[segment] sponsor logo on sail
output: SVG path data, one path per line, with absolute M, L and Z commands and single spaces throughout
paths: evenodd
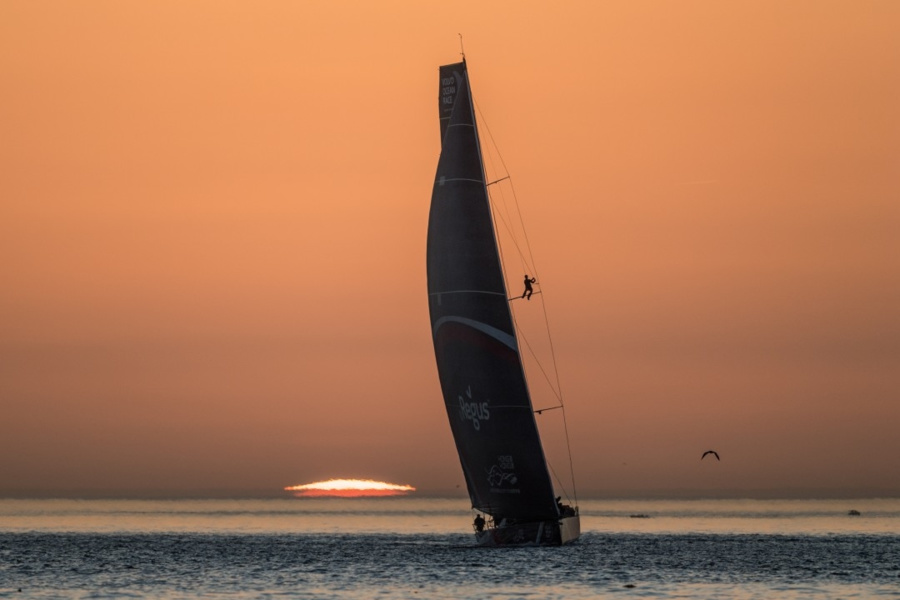
M 515 487 L 518 483 L 518 478 L 515 472 L 515 467 L 512 455 L 498 455 L 496 463 L 486 470 L 488 483 L 491 487 L 491 491 L 495 493 L 520 493 L 519 489 Z
M 518 482 L 515 473 L 509 472 L 505 472 L 496 465 L 493 465 L 488 472 L 487 478 L 490 485 L 497 487 L 506 484 L 514 485 Z
M 464 421 L 471 421 L 473 426 L 476 431 L 480 430 L 481 426 L 481 421 L 486 421 L 490 419 L 490 412 L 488 402 L 481 402 L 473 401 L 472 387 L 468 385 L 465 396 L 461 395 L 458 396 L 460 418 Z

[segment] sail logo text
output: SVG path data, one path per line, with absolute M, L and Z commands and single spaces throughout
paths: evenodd
M 442 104 L 452 104 L 457 90 L 455 84 L 456 82 L 454 77 L 441 78 Z
M 485 421 L 490 419 L 490 412 L 488 402 L 480 402 L 472 401 L 472 395 L 471 386 L 468 386 L 465 399 L 462 395 L 458 395 L 460 419 L 464 421 L 470 420 L 475 430 L 480 430 L 481 425 L 481 421 Z

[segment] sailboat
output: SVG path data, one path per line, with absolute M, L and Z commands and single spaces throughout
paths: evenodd
M 510 307 L 489 200 L 488 189 L 465 58 L 462 62 L 441 66 L 439 102 L 441 149 L 432 195 L 427 237 L 427 280 L 432 335 L 443 398 L 473 509 L 478 512 L 474 523 L 476 542 L 484 546 L 529 545 L 561 545 L 577 539 L 581 532 L 577 507 L 567 506 L 556 496 L 539 434 Z

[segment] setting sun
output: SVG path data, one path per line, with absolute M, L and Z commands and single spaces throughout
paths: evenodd
M 285 487 L 285 491 L 293 492 L 296 497 L 361 497 L 384 496 L 396 496 L 405 495 L 409 492 L 415 491 L 415 487 L 408 485 L 401 485 L 371 480 L 349 479 L 333 479 L 325 481 Z

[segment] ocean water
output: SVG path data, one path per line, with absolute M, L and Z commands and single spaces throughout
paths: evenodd
M 473 546 L 471 514 L 464 499 L 425 499 L 409 497 L 366 499 L 203 500 L 0 500 L 0 598 L 434 598 L 571 599 L 594 598 L 900 598 L 900 499 L 841 500 L 598 500 L 581 502 L 583 536 L 577 543 L 561 548 L 486 549 Z M 849 509 L 859 510 L 860 516 L 848 516 Z

